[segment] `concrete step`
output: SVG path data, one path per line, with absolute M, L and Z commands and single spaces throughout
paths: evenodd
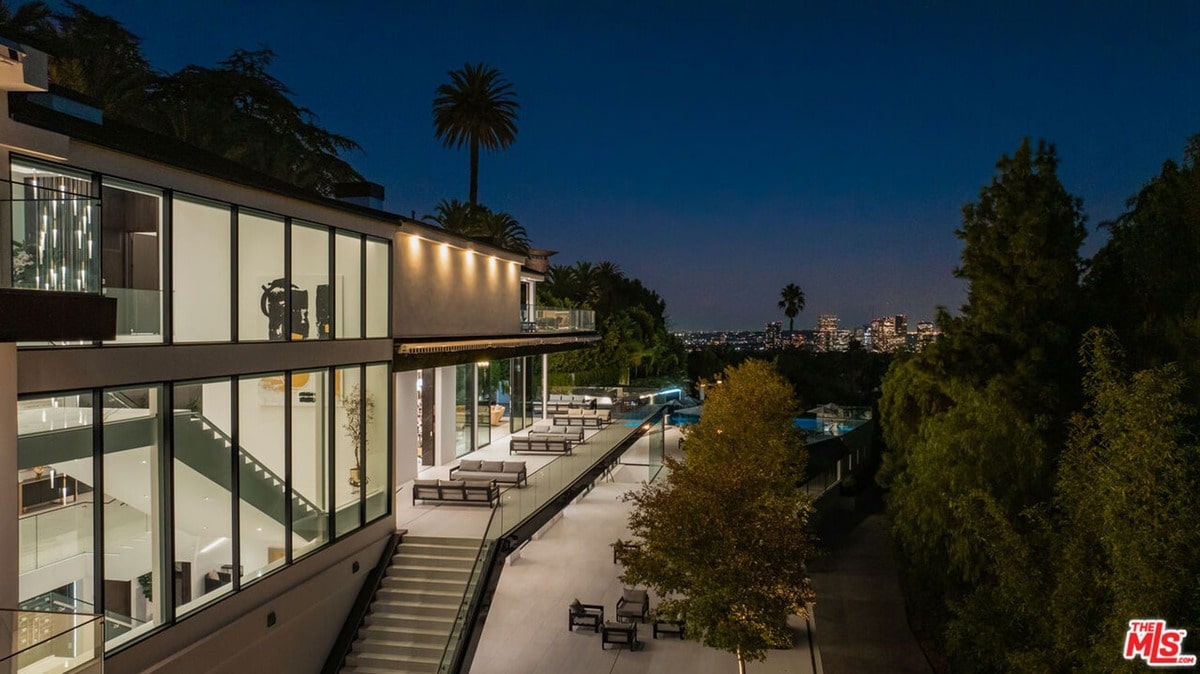
M 424 588 L 442 590 L 452 590 L 461 593 L 464 586 L 464 581 L 456 579 L 420 578 L 398 575 L 385 575 L 381 582 L 381 587 L 388 587 L 402 589 L 408 588 L 419 589 Z
M 402 541 L 401 545 L 415 544 L 434 545 L 449 547 L 466 548 L 470 548 L 476 550 L 480 547 L 481 540 L 477 538 L 464 538 L 419 536 L 405 535 Z
M 477 556 L 479 547 L 478 542 L 470 547 L 460 547 L 443 545 L 405 542 L 398 547 L 397 552 L 406 554 L 445 557 L 468 558 L 473 560 Z
M 420 565 L 408 562 L 401 564 L 394 563 L 388 570 L 388 575 L 400 576 L 417 579 L 429 579 L 456 580 L 463 584 L 467 582 L 471 574 L 471 569 L 452 568 L 448 569 L 425 565 Z
M 372 603 L 371 609 L 373 613 L 388 614 L 395 616 L 410 616 L 417 617 L 421 616 L 438 617 L 454 619 L 458 613 L 459 607 L 458 603 L 451 605 L 444 606 L 399 600 L 386 599 L 378 599 Z
M 362 668 L 357 671 L 371 671 L 366 668 L 372 668 L 378 671 L 387 672 L 407 671 L 412 672 L 436 672 L 440 659 L 440 654 L 438 658 L 418 657 L 406 657 L 377 653 L 370 654 L 353 652 L 345 658 L 347 667 Z
M 382 668 L 363 666 L 354 667 L 350 666 L 344 666 L 339 670 L 339 674 L 425 674 L 437 671 L 435 665 L 431 668 L 427 666 L 417 669 L 406 667 L 401 668 L 393 666 Z
M 443 568 L 470 570 L 474 567 L 476 560 L 474 556 L 464 557 L 443 556 L 411 553 L 401 548 L 392 560 L 391 566 L 402 565 L 419 565 Z
M 448 605 L 456 605 L 461 603 L 464 593 L 462 589 L 455 591 L 422 588 L 416 589 L 388 587 L 382 587 L 376 592 L 375 599 L 388 599 L 429 604 Z
M 438 659 L 442 657 L 445 647 L 445 640 L 440 643 L 418 642 L 405 639 L 383 639 L 374 638 L 367 640 L 360 640 L 353 643 L 352 651 L 367 656 L 380 655 L 397 656 L 405 658 L 413 658 L 419 660 Z
M 388 641 L 409 641 L 436 645 L 442 648 L 447 641 L 453 623 L 433 623 L 425 622 L 422 627 L 412 626 L 398 626 L 378 624 L 364 625 L 359 631 L 359 640 L 370 641 L 377 639 Z
M 401 629 L 428 629 L 448 633 L 452 628 L 455 620 L 454 616 L 418 616 L 400 613 L 380 612 L 371 612 L 365 618 L 363 624 L 364 628 L 377 626 Z

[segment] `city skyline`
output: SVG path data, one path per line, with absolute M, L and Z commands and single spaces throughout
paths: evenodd
M 387 209 L 420 218 L 442 198 L 467 198 L 467 157 L 434 139 L 430 107 L 435 88 L 465 62 L 492 64 L 513 84 L 521 105 L 517 141 L 509 150 L 481 157 L 480 199 L 524 223 L 535 245 L 560 251 L 555 263 L 610 260 L 663 295 L 674 330 L 752 329 L 774 318 L 779 289 L 792 281 L 804 289 L 809 303 L 799 318 L 834 312 L 857 324 L 890 312 L 931 317 L 939 304 L 956 313 L 965 298 L 965 285 L 952 275 L 962 246 L 954 235 L 962 207 L 992 180 L 994 162 L 1027 135 L 1057 144 L 1065 187 L 1083 199 L 1090 226 L 1085 256 L 1104 243 L 1095 226 L 1122 213 L 1125 201 L 1200 129 L 1178 112 L 1200 106 L 1200 89 L 1191 71 L 1200 39 L 1200 7 L 1192 3 L 1106 4 L 1102 11 L 1067 3 L 1026 6 L 899 6 L 865 3 L 828 7 L 700 2 L 681 12 L 663 3 L 631 7 L 611 3 L 547 6 L 537 3 L 349 6 L 330 12 L 328 4 L 300 1 L 284 14 L 272 3 L 163 3 L 90 0 L 85 6 L 114 17 L 143 39 L 144 52 L 156 68 L 172 71 L 190 63 L 213 65 L 237 48 L 271 47 L 278 55 L 270 69 L 327 128 L 357 140 L 365 150 L 346 157 L 364 176 L 387 187 Z

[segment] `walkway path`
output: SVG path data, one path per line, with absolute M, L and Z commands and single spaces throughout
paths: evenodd
M 816 629 L 815 633 L 825 674 L 853 674 L 877 672 L 927 674 L 932 671 L 908 626 L 896 571 L 889 554 L 888 525 L 884 515 L 876 513 L 861 521 L 828 556 L 809 565 L 817 600 L 815 609 Z

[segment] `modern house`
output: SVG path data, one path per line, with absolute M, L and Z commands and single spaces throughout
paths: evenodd
M 378 186 L 348 186 L 343 201 L 315 196 L 188 146 L 103 117 L 99 110 L 49 89 L 46 55 L 16 44 L 0 44 L 0 249 L 0 327 L 17 315 L 28 329 L 0 337 L 0 472 L 12 476 L 0 495 L 0 608 L 104 615 L 104 666 L 110 672 L 304 672 L 323 662 L 364 581 L 395 530 L 393 490 L 429 466 L 441 466 L 490 443 L 494 423 L 518 432 L 546 407 L 546 353 L 586 347 L 598 338 L 586 315 L 539 318 L 533 287 L 544 277 L 523 256 L 380 210 Z M 0 631 L 0 661 L 30 634 Z M 115 300 L 115 331 L 80 319 L 110 311 Z

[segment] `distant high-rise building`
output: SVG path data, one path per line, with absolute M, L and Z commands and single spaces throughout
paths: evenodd
M 782 333 L 782 321 L 774 321 L 766 324 L 764 335 L 764 348 L 768 350 L 783 348 L 784 344 Z
M 830 351 L 837 350 L 835 347 L 837 341 L 837 337 L 839 320 L 837 316 L 832 314 L 819 315 L 816 334 L 814 336 L 814 349 L 818 351 Z
M 933 322 L 927 321 L 919 321 L 917 325 L 915 344 L 913 346 L 914 350 L 919 351 L 925 348 L 926 346 L 935 342 L 940 335 Z

